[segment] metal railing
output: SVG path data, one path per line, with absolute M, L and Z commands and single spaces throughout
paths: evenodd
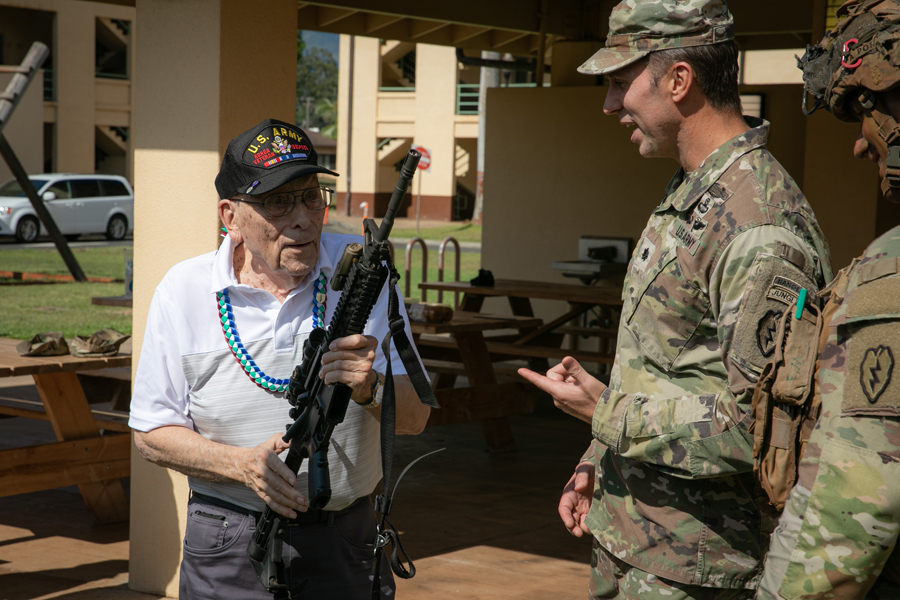
M 56 101 L 55 77 L 55 73 L 53 69 L 46 69 L 45 67 L 43 78 L 43 101 Z
M 405 257 L 405 271 L 404 275 L 405 283 L 405 289 L 404 298 L 411 298 L 411 276 L 410 278 L 412 252 L 414 245 L 419 244 L 422 250 L 422 273 L 421 282 L 427 282 L 427 276 L 428 266 L 427 247 L 425 241 L 419 237 L 414 237 L 407 242 Z M 427 302 L 427 291 L 422 289 L 422 302 Z
M 477 115 L 479 104 L 479 84 L 457 84 L 456 110 L 456 114 L 461 115 Z M 509 83 L 499 87 L 518 88 L 523 88 L 536 87 L 534 83 Z
M 444 282 L 444 259 L 446 246 L 451 242 L 455 248 L 455 281 L 460 281 L 460 245 L 456 239 L 448 236 L 444 238 L 439 247 L 438 258 L 438 282 Z M 455 292 L 454 305 L 454 309 L 458 309 L 459 305 L 459 292 Z M 443 290 L 439 290 L 437 294 L 437 299 L 438 303 L 443 303 Z
M 379 92 L 415 92 L 416 88 L 414 87 L 379 87 Z

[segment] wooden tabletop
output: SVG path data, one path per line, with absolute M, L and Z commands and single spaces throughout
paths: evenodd
M 510 316 L 503 316 L 459 311 L 455 311 L 451 321 L 443 323 L 410 322 L 413 334 L 426 334 L 459 333 L 512 328 L 533 328 L 542 325 L 542 319 L 532 317 Z
M 70 354 L 58 356 L 20 356 L 16 350 L 16 346 L 21 340 L 0 338 L 0 377 L 5 377 L 63 372 L 72 372 L 89 371 L 117 367 L 131 367 L 132 355 L 120 352 L 117 356 L 106 358 L 79 358 Z
M 515 297 L 560 300 L 576 303 L 616 306 L 622 306 L 621 290 L 615 288 L 518 280 L 496 279 L 494 286 L 477 286 L 467 282 L 426 282 L 420 283 L 420 288 L 427 290 L 440 290 L 448 292 L 460 292 L 473 295 Z

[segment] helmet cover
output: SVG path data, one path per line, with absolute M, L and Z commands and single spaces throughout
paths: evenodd
M 856 89 L 865 88 L 873 92 L 882 92 L 892 89 L 900 83 L 900 0 L 848 0 L 835 13 L 839 20 L 834 29 L 828 32 L 817 46 L 808 46 L 803 58 L 798 58 L 798 67 L 802 70 L 805 87 L 804 102 L 804 114 L 810 114 L 823 107 L 840 119 L 846 121 L 857 121 L 861 118 L 847 104 Z M 806 93 L 814 97 L 814 105 L 807 110 Z

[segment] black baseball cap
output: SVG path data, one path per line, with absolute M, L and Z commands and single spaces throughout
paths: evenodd
M 295 125 L 272 119 L 267 119 L 236 137 L 229 143 L 218 174 L 214 182 L 220 199 L 228 199 L 239 193 L 251 195 L 263 194 L 299 177 L 315 173 L 325 173 L 339 177 L 337 173 L 317 165 L 317 153 L 311 141 L 305 132 Z

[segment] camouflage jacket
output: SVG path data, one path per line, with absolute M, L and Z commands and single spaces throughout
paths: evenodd
M 831 598 L 841 599 L 863 598 L 881 574 L 880 585 L 900 584 L 900 552 L 895 551 L 900 531 L 900 375 L 895 362 L 900 359 L 900 228 L 894 228 L 875 242 L 836 279 L 825 314 L 834 311 L 822 334 L 827 336 L 817 364 L 817 392 L 822 399 L 821 415 L 801 460 L 798 477 L 772 539 L 757 597 L 769 599 Z
M 624 302 L 610 387 L 603 393 L 593 416 L 594 451 L 585 456 L 598 466 L 597 484 L 587 523 L 601 545 L 621 560 L 656 575 L 681 583 L 728 588 L 754 588 L 775 515 L 765 520 L 754 492 L 752 437 L 748 430 L 754 382 L 774 349 L 773 335 L 778 318 L 796 299 L 801 287 L 815 293 L 832 278 L 827 244 L 810 207 L 793 180 L 765 148 L 768 124 L 755 118 L 752 129 L 726 142 L 689 175 L 680 170 L 667 187 L 665 198 L 652 215 L 631 260 L 623 291 Z

